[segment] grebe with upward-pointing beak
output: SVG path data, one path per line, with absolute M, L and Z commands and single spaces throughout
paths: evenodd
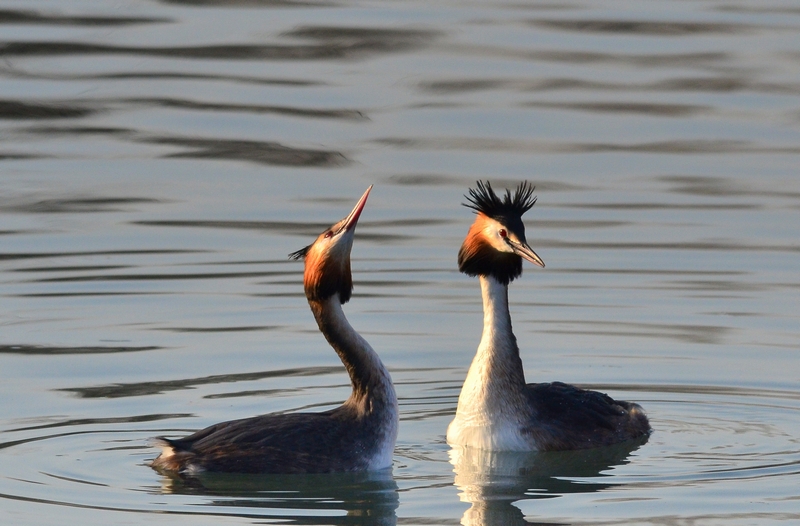
M 542 451 L 583 449 L 608 445 L 646 436 L 650 433 L 649 422 L 641 407 L 634 403 L 615 400 L 603 393 L 582 389 L 559 382 L 526 384 L 516 339 L 513 333 L 508 305 L 508 284 L 522 274 L 522 259 L 544 268 L 544 263 L 527 243 L 522 217 L 534 204 L 533 187 L 523 181 L 512 195 L 508 189 L 501 200 L 488 182 L 477 181 L 477 189 L 469 189 L 466 206 L 474 210 L 477 216 L 463 243 L 458 256 L 459 270 L 467 275 L 479 277 L 483 296 L 484 326 L 482 338 L 459 397 L 456 415 L 446 431 L 449 444 L 499 451 Z
M 350 254 L 356 225 L 371 190 L 370 185 L 349 215 L 320 234 L 312 244 L 290 255 L 292 259 L 305 259 L 304 284 L 306 296 L 320 330 L 343 362 L 351 380 L 352 393 L 341 407 L 318 413 L 270 414 L 216 424 L 181 439 L 156 438 L 163 451 L 151 464 L 156 469 L 167 473 L 191 474 L 205 471 L 248 473 L 320 473 L 376 470 L 390 467 L 397 434 L 398 420 L 397 398 L 388 372 L 375 351 L 351 326 L 343 313 L 342 305 L 350 299 L 352 288 Z

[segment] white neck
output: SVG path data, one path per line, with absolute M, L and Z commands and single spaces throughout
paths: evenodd
M 480 281 L 482 294 L 484 315 L 484 326 L 481 341 L 470 368 L 465 386 L 469 383 L 475 386 L 480 385 L 480 390 L 486 399 L 509 396 L 508 392 L 514 393 L 525 386 L 524 374 L 516 339 L 513 333 L 508 303 L 508 286 L 499 282 L 491 276 L 481 276 Z
M 513 333 L 508 305 L 508 287 L 490 276 L 480 276 L 483 301 L 484 325 L 481 341 L 469 370 L 459 398 L 456 417 L 449 427 L 447 438 L 450 443 L 489 448 L 495 448 L 509 441 L 517 442 L 517 424 L 524 418 L 521 412 L 526 406 L 524 373 L 515 337 Z
M 476 359 L 480 356 L 485 360 L 493 361 L 492 359 L 507 355 L 511 356 L 518 355 L 516 340 L 513 334 L 508 303 L 508 287 L 490 276 L 480 276 L 480 282 L 483 302 L 484 324 L 483 332 Z

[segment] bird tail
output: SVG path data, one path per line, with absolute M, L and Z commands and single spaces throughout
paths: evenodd
M 150 466 L 159 471 L 174 472 L 180 471 L 183 466 L 182 457 L 185 457 L 186 450 L 182 448 L 178 440 L 174 440 L 163 437 L 156 437 L 150 440 L 152 446 L 161 448 L 161 454 L 152 461 Z

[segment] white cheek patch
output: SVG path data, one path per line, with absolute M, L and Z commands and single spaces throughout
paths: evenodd
M 500 236 L 499 231 L 503 229 L 507 230 L 500 223 L 493 219 L 487 218 L 485 221 L 485 225 L 483 229 L 483 236 L 493 248 L 500 252 L 511 252 L 510 248 L 503 237 Z
M 506 238 L 500 235 L 500 229 L 505 230 L 507 238 L 516 243 L 519 243 L 516 237 L 498 222 L 492 219 L 488 219 L 486 228 L 483 229 L 484 236 L 492 247 L 499 252 L 513 253 L 514 252 L 506 241 Z

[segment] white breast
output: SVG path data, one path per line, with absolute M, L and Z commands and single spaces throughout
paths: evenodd
M 501 414 L 493 414 L 485 409 L 471 412 L 459 411 L 447 430 L 447 442 L 452 445 L 466 446 L 483 449 L 499 451 L 531 451 L 536 449 L 535 443 L 522 432 L 522 425 L 518 419 Z

